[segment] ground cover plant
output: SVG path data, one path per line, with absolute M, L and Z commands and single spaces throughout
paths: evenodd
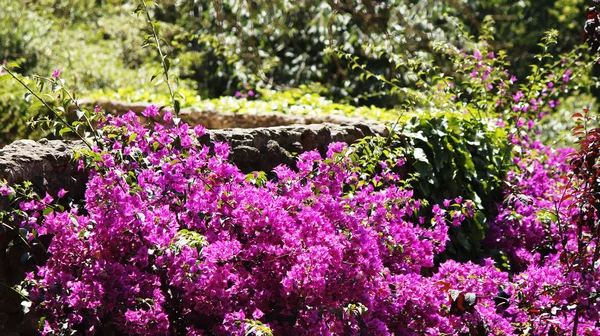
M 172 92 L 168 58 L 161 57 L 161 74 L 169 86 L 171 107 L 161 110 L 153 104 L 142 113 L 144 117 L 162 116 L 164 123 L 145 123 L 132 112 L 116 117 L 78 107 L 73 124 L 65 118 L 65 107 L 76 103 L 58 69 L 28 85 L 9 62 L 0 78 L 19 81 L 49 114 L 40 121 L 61 136 L 73 135 L 88 146 L 74 158 L 90 175 L 84 200 L 73 200 L 65 189 L 54 195 L 36 195 L 29 184 L 18 186 L 0 182 L 0 195 L 13 208 L 0 212 L 4 253 L 18 251 L 27 274 L 4 285 L 22 298 L 25 315 L 45 334 L 241 334 L 508 335 L 594 335 L 600 332 L 598 189 L 599 134 L 592 111 L 583 108 L 570 116 L 574 149 L 559 149 L 539 140 L 547 118 L 554 116 L 569 95 L 589 92 L 589 64 L 579 48 L 556 57 L 551 50 L 559 33 L 551 30 L 542 40 L 536 62 L 527 78 L 512 76 L 502 52 L 491 50 L 493 21 L 487 20 L 481 36 L 464 47 L 434 43 L 430 47 L 453 66 L 453 76 L 441 75 L 444 69 L 427 61 L 398 58 L 396 68 L 413 69 L 419 91 L 377 72 L 343 49 L 327 50 L 366 80 L 376 80 L 389 94 L 410 102 L 401 109 L 381 111 L 397 113 L 388 138 L 369 138 L 350 146 L 334 142 L 323 155 L 315 151 L 300 154 L 295 167 L 278 166 L 271 181 L 262 171 L 245 175 L 227 161 L 229 149 L 225 142 L 201 147 L 196 140 L 207 131 L 200 125 L 187 125 L 177 114 L 184 98 Z M 238 100 L 247 104 L 256 94 L 282 96 L 282 101 L 306 97 L 292 90 L 277 94 L 250 87 L 240 90 Z M 600 22 L 595 9 L 589 10 L 591 25 Z M 153 25 L 145 2 L 138 9 Z M 590 33 L 590 45 L 597 45 L 596 36 Z M 156 30 L 150 36 L 160 45 Z

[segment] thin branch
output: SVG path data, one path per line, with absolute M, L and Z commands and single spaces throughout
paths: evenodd
M 152 30 L 152 34 L 155 40 L 156 44 L 156 48 L 159 54 L 161 60 L 161 64 L 163 69 L 163 73 L 165 77 L 166 84 L 167 84 L 171 101 L 175 110 L 177 118 L 179 114 L 179 105 L 176 100 L 171 86 L 169 74 L 169 69 L 166 63 L 166 59 L 167 55 L 163 53 L 160 42 L 160 39 L 151 18 L 147 7 L 145 1 L 140 0 L 141 5 L 143 8 L 148 24 Z
M 7 73 L 27 90 L 39 101 L 48 109 L 49 109 L 55 118 L 64 125 L 72 132 L 84 142 L 87 147 L 91 150 L 92 148 L 91 144 L 82 136 L 78 133 L 74 127 L 68 123 L 68 121 L 61 117 L 59 113 L 52 107 L 17 76 L 7 68 L 3 66 L 3 68 Z

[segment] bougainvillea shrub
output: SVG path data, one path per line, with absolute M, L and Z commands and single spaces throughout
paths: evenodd
M 438 78 L 422 94 L 422 109 L 396 120 L 401 126 L 396 137 L 371 139 L 357 145 L 332 144 L 324 157 L 316 151 L 299 155 L 296 167 L 278 166 L 271 180 L 262 172 L 245 175 L 227 161 L 230 150 L 225 142 L 202 147 L 196 140 L 206 132 L 202 126 L 191 127 L 166 111 L 163 124 L 143 124 L 133 112 L 117 117 L 100 117 L 99 128 L 77 133 L 80 129 L 67 126 L 58 131 L 78 134 L 90 148 L 76 155 L 80 167 L 91 169 L 86 195 L 81 204 L 70 202 L 66 191 L 36 198 L 24 189 L 0 183 L 0 196 L 9 198 L 16 211 L 0 213 L 4 230 L 9 230 L 21 246 L 47 246 L 47 255 L 14 291 L 23 295 L 25 310 L 43 334 L 216 335 L 513 335 L 600 335 L 598 287 L 600 283 L 598 236 L 600 131 L 589 126 L 588 113 L 572 115 L 578 123 L 572 135 L 579 140 L 579 150 L 555 150 L 533 139 L 537 121 L 554 112 L 568 91 L 573 78 L 581 77 L 585 68 L 571 70 L 578 60 L 574 53 L 547 64 L 548 45 L 557 42 L 555 30 L 543 40 L 539 64 L 522 86 L 504 67 L 504 55 L 494 52 L 484 40 L 466 50 L 437 46 L 456 64 L 462 76 Z M 157 116 L 160 110 L 153 105 L 141 113 L 146 117 Z M 57 86 L 60 73 L 55 72 L 47 82 Z M 429 119 L 422 110 L 445 115 Z M 77 117 L 95 116 L 78 110 Z M 495 203 L 503 185 L 503 200 Z M 65 93 L 61 82 L 55 92 Z
M 131 113 L 121 117 L 107 119 L 105 140 L 94 148 L 95 161 L 86 193 L 85 207 L 68 211 L 53 211 L 44 216 L 33 216 L 21 225 L 33 233 L 30 238 L 50 234 L 54 236 L 48 250 L 51 256 L 47 263 L 28 276 L 30 294 L 37 312 L 44 317 L 42 328 L 46 332 L 69 329 L 94 333 L 111 330 L 135 334 L 195 333 L 210 332 L 225 334 L 244 331 L 247 325 L 259 322 L 277 333 L 288 333 L 294 330 L 308 333 L 398 330 L 408 327 L 413 316 L 401 318 L 389 315 L 392 310 L 405 311 L 406 299 L 386 303 L 394 286 L 433 266 L 433 256 L 445 247 L 449 220 L 464 217 L 460 204 L 449 210 L 433 205 L 434 220 L 426 223 L 416 215 L 422 203 L 412 197 L 412 191 L 393 186 L 377 191 L 369 183 L 347 193 L 347 186 L 358 181 L 358 173 L 350 164 L 349 153 L 343 144 L 331 144 L 326 161 L 316 152 L 301 154 L 296 171 L 283 166 L 276 169 L 277 183 L 241 174 L 237 168 L 227 162 L 228 145 L 217 143 L 212 150 L 192 145 L 195 136 L 201 136 L 205 130 L 199 125 L 190 132 L 187 124 L 172 122 L 170 114 L 166 114 L 167 126 L 156 125 L 149 130 Z M 52 195 L 38 201 L 21 202 L 22 211 L 43 211 L 52 201 Z M 447 290 L 442 289 L 431 299 L 441 305 L 433 320 L 442 319 Z M 399 178 L 386 168 L 378 178 L 391 181 Z M 152 106 L 144 114 L 155 114 L 158 110 Z M 430 314 L 423 306 L 423 314 Z
M 29 292 L 31 313 L 39 318 L 42 334 L 107 334 L 259 334 L 488 335 L 567 333 L 576 325 L 578 335 L 599 333 L 597 299 L 598 273 L 584 272 L 571 258 L 577 245 L 577 222 L 561 222 L 549 215 L 545 222 L 539 214 L 559 204 L 559 217 L 566 219 L 578 212 L 566 197 L 562 203 L 550 202 L 567 186 L 576 186 L 579 176 L 567 181 L 559 176 L 567 169 L 566 152 L 551 150 L 529 139 L 513 140 L 522 150 L 514 159 L 517 167 L 507 178 L 520 193 L 502 203 L 489 240 L 505 253 L 509 267 L 503 268 L 491 259 L 465 263 L 450 260 L 436 266 L 433 258 L 446 248 L 449 227 L 461 224 L 473 211 L 473 202 L 456 198 L 435 205 L 415 198 L 393 171 L 405 163 L 384 164 L 370 183 L 361 183 L 360 171 L 351 160 L 353 148 L 339 143 L 331 144 L 325 159 L 317 152 L 301 153 L 296 169 L 282 166 L 275 169 L 277 178 L 272 181 L 259 174 L 245 175 L 227 161 L 229 149 L 226 143 L 216 143 L 212 148 L 197 145 L 196 138 L 205 133 L 202 126 L 190 127 L 165 113 L 166 125 L 143 125 L 132 112 L 120 117 L 107 117 L 102 127 L 104 138 L 85 156 L 80 156 L 80 165 L 92 168 L 84 205 L 64 211 L 52 204 L 68 196 L 63 193 L 21 202 L 19 224 L 31 241 L 52 235 L 47 263 L 27 275 L 23 288 Z M 14 195 L 14 188 L 2 185 L 2 196 Z M 434 215 L 430 221 L 418 214 L 425 208 Z M 147 116 L 159 112 L 153 105 L 143 113 Z M 596 246 L 590 238 L 588 248 Z
M 560 149 L 556 150 L 542 144 L 538 141 L 533 141 L 513 139 L 514 143 L 519 144 L 522 152 L 513 158 L 514 168 L 509 171 L 505 180 L 506 195 L 503 203 L 499 208 L 499 213 L 490 226 L 486 242 L 502 248 L 506 253 L 513 271 L 522 271 L 532 260 L 532 253 L 539 251 L 545 254 L 555 249 L 555 245 L 559 243 L 560 235 L 558 228 L 554 223 L 558 220 L 554 206 L 560 206 L 564 212 L 574 201 L 569 199 L 563 199 L 566 192 L 566 186 L 571 182 L 567 174 L 570 170 L 568 156 L 574 151 L 570 149 Z
M 597 142 L 597 136 L 591 132 L 582 137 L 580 150 L 564 149 L 554 149 L 527 138 L 513 140 L 521 151 L 514 159 L 515 167 L 507 176 L 505 201 L 500 207 L 498 216 L 491 224 L 487 243 L 505 253 L 504 269 L 512 275 L 514 307 L 508 308 L 520 333 L 549 334 L 569 334 L 573 331 L 578 335 L 596 335 L 600 329 L 599 318 L 600 306 L 598 291 L 600 284 L 600 272 L 598 260 L 598 217 L 596 208 L 590 205 L 597 196 L 591 192 L 598 184 L 596 177 L 590 178 L 587 168 L 581 166 L 581 162 L 591 158 L 597 150 L 584 145 L 591 138 Z

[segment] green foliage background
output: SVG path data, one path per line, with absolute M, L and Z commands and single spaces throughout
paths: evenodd
M 326 48 L 338 48 L 355 56 L 373 72 L 389 77 L 398 72 L 396 58 L 430 61 L 451 70 L 450 64 L 433 50 L 432 42 L 452 43 L 460 48 L 466 46 L 465 33 L 476 37 L 480 35 L 487 15 L 495 21 L 492 51 L 505 50 L 511 71 L 521 77 L 528 73 L 534 55 L 539 51 L 538 43 L 544 32 L 552 28 L 559 30 L 558 53 L 570 50 L 581 41 L 581 28 L 587 3 L 583 0 L 478 0 L 456 1 L 361 0 L 347 1 L 323 0 L 289 1 L 254 0 L 248 1 L 226 0 L 162 0 L 153 14 L 160 24 L 160 33 L 166 40 L 174 71 L 205 99 L 234 94 L 244 83 L 283 89 L 318 83 L 327 88 L 328 97 L 340 100 L 363 97 L 360 102 L 389 107 L 399 103 L 392 96 L 364 98 L 381 92 L 381 85 L 377 80 L 363 81 L 342 62 L 327 52 Z M 98 90 L 115 91 L 123 87 L 152 89 L 147 80 L 157 65 L 154 50 L 140 48 L 147 33 L 143 19 L 132 15 L 137 3 L 132 0 L 58 0 L 20 1 L 0 0 L 3 10 L 0 14 L 0 59 L 19 60 L 24 74 L 45 74 L 55 68 L 63 68 L 65 77 L 82 92 Z M 416 87 L 409 72 L 400 76 L 408 86 Z

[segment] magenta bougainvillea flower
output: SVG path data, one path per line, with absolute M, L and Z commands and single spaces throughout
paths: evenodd
M 299 155 L 296 167 L 278 166 L 273 181 L 256 174 L 245 175 L 227 161 L 230 151 L 227 143 L 215 143 L 212 148 L 197 145 L 197 138 L 204 135 L 205 128 L 174 121 L 167 111 L 164 125 L 145 126 L 132 112 L 121 116 L 107 116 L 103 123 L 104 137 L 96 146 L 83 208 L 45 210 L 54 201 L 52 195 L 20 203 L 20 209 L 33 215 L 20 225 L 36 235 L 52 235 L 47 263 L 28 275 L 24 285 L 31 295 L 33 312 L 44 317 L 40 330 L 45 334 L 72 331 L 97 335 L 110 331 L 134 335 L 243 335 L 260 328 L 276 335 L 363 335 L 495 335 L 565 333 L 572 329 L 577 314 L 579 334 L 597 334 L 598 307 L 591 295 L 599 285 L 598 277 L 591 277 L 568 267 L 561 256 L 573 249 L 576 227 L 542 215 L 559 205 L 558 213 L 563 222 L 578 212 L 569 199 L 556 203 L 565 188 L 576 187 L 578 181 L 566 179 L 568 151 L 555 151 L 525 137 L 511 139 L 521 149 L 506 179 L 519 193 L 508 194 L 491 226 L 486 243 L 504 253 L 508 267 L 488 258 L 479 262 L 435 261 L 449 239 L 448 231 L 473 213 L 474 203 L 461 197 L 430 205 L 400 183 L 393 164 L 380 163 L 381 172 L 372 180 L 385 185 L 376 189 L 372 183 L 357 183 L 362 178 L 345 143 L 331 143 L 324 159 L 316 150 Z M 15 192 L 5 184 L 0 189 L 2 196 Z M 150 106 L 143 115 L 154 115 L 157 108 Z M 431 221 L 420 215 L 424 210 L 431 214 Z
M 55 69 L 52 74 L 51 76 L 53 79 L 57 79 L 60 75 L 61 71 L 60 69 Z

